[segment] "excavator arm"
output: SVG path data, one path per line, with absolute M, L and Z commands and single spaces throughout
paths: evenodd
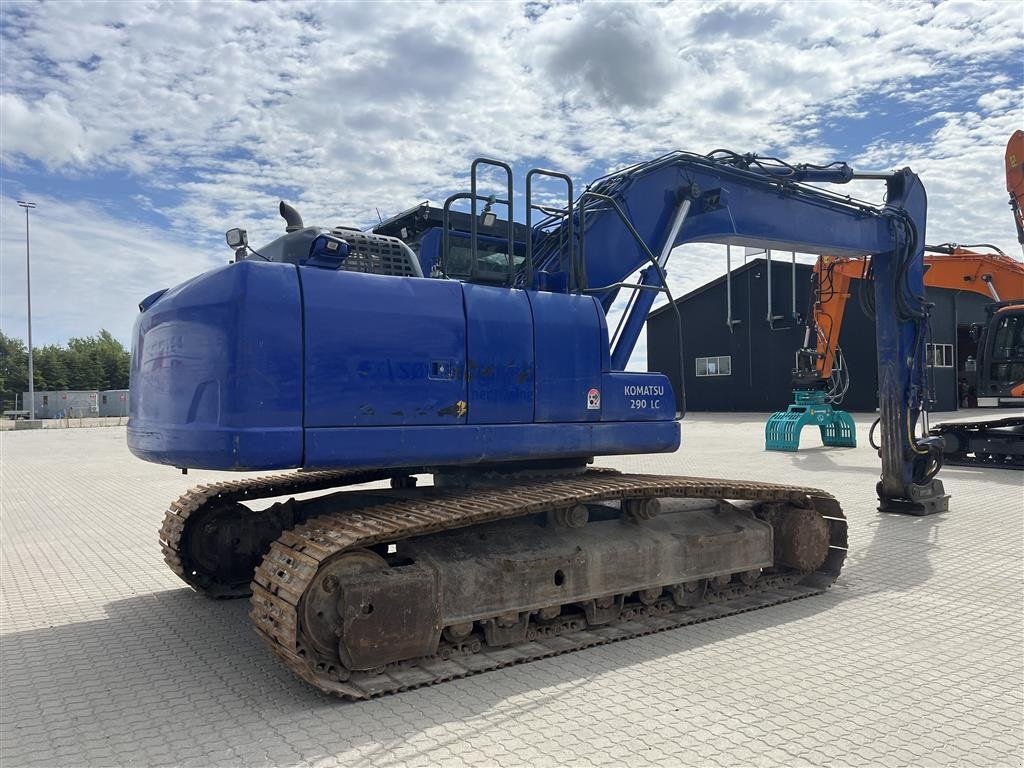
M 804 347 L 798 354 L 798 363 L 793 378 L 801 375 L 812 377 L 815 381 L 826 382 L 834 375 L 837 358 L 840 354 L 838 342 L 845 312 L 846 304 L 850 296 L 851 279 L 864 277 L 868 261 L 861 259 L 820 256 L 813 269 L 814 291 L 812 313 L 807 326 Z M 817 336 L 814 348 L 810 345 L 812 331 Z
M 665 287 L 665 266 L 674 247 L 691 242 L 708 242 L 843 256 L 872 255 L 881 418 L 883 426 L 882 477 L 877 489 L 883 510 L 925 514 L 946 509 L 948 499 L 935 475 L 941 450 L 934 440 L 915 436 L 925 397 L 925 343 L 929 308 L 923 297 L 926 194 L 919 178 L 908 168 L 888 173 L 857 174 L 845 162 L 822 166 L 792 165 L 776 160 L 718 151 L 705 156 L 678 152 L 621 171 L 592 183 L 577 201 L 570 220 L 550 231 L 526 266 L 527 279 L 564 268 L 569 261 L 569 288 L 595 295 L 607 313 L 629 275 L 645 264 L 611 352 L 612 369 L 622 370 L 630 357 L 657 292 Z M 886 182 L 885 205 L 875 206 L 830 192 L 807 183 L 845 183 L 855 179 L 877 179 Z

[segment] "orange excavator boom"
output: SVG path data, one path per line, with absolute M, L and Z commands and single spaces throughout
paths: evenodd
M 959 246 L 952 243 L 938 246 L 926 246 L 924 284 L 929 287 L 971 291 L 997 302 L 1024 299 L 1024 264 L 994 249 L 992 253 L 979 253 L 969 249 L 985 246 Z M 813 309 L 813 324 L 817 331 L 817 356 L 815 365 L 819 377 L 826 380 L 831 377 L 836 363 L 839 337 L 851 280 L 863 277 L 870 268 L 870 259 L 823 257 L 816 262 L 814 269 L 817 289 Z
M 1009 203 L 1013 212 L 1019 242 L 1024 250 L 1024 131 L 1016 130 L 1012 135 L 1007 145 L 1005 156 L 1006 189 L 1009 194 Z

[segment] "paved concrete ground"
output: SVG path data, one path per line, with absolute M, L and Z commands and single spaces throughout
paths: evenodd
M 127 417 L 108 416 L 106 417 L 76 417 L 60 419 L 39 419 L 41 429 L 70 429 L 105 426 L 124 426 L 127 422 Z M 15 420 L 6 419 L 0 419 L 0 431 L 14 430 L 25 425 Z
M 1024 496 L 1019 472 L 947 468 L 942 475 L 953 498 L 951 512 L 930 518 L 884 517 L 873 509 L 877 461 L 871 449 L 822 449 L 809 429 L 798 455 L 761 451 L 762 415 L 696 416 L 684 423 L 684 445 L 677 454 L 607 461 L 620 469 L 794 482 L 826 488 L 838 496 L 851 522 L 850 557 L 837 585 L 825 596 L 511 668 L 365 703 L 347 704 L 324 697 L 294 679 L 265 652 L 247 625 L 246 602 L 207 602 L 183 587 L 162 563 L 154 535 L 167 502 L 189 486 L 218 476 L 147 465 L 127 454 L 122 428 L 6 433 L 0 436 L 2 456 L 2 692 L 0 696 L 0 763 L 6 768 L 30 765 L 679 765 L 1020 765 L 1024 756 L 1022 553 L 1024 546 Z M 865 445 L 867 421 L 858 424 Z

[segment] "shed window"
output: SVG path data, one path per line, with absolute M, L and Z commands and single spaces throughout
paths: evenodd
M 102 404 L 107 404 L 107 397 L 106 395 L 102 395 Z
M 951 368 L 954 366 L 953 344 L 927 344 L 926 351 L 926 364 L 936 366 L 934 367 Z
M 711 376 L 726 376 L 731 375 L 731 356 L 713 356 L 711 357 L 700 357 L 696 358 L 696 374 L 698 377 Z

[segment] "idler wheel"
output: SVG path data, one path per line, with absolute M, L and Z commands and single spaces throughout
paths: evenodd
M 341 554 L 321 567 L 305 595 L 301 613 L 305 637 L 312 648 L 327 659 L 338 656 L 340 630 L 342 622 L 339 603 L 341 583 L 343 579 L 351 575 L 386 569 L 387 563 L 382 557 L 368 550 L 358 549 Z
M 794 508 L 790 507 L 773 514 L 770 519 L 773 525 L 775 534 L 775 546 L 774 557 L 776 565 L 782 565 L 803 572 L 811 572 L 820 567 L 827 557 L 829 546 L 829 531 L 827 521 L 815 510 Z

